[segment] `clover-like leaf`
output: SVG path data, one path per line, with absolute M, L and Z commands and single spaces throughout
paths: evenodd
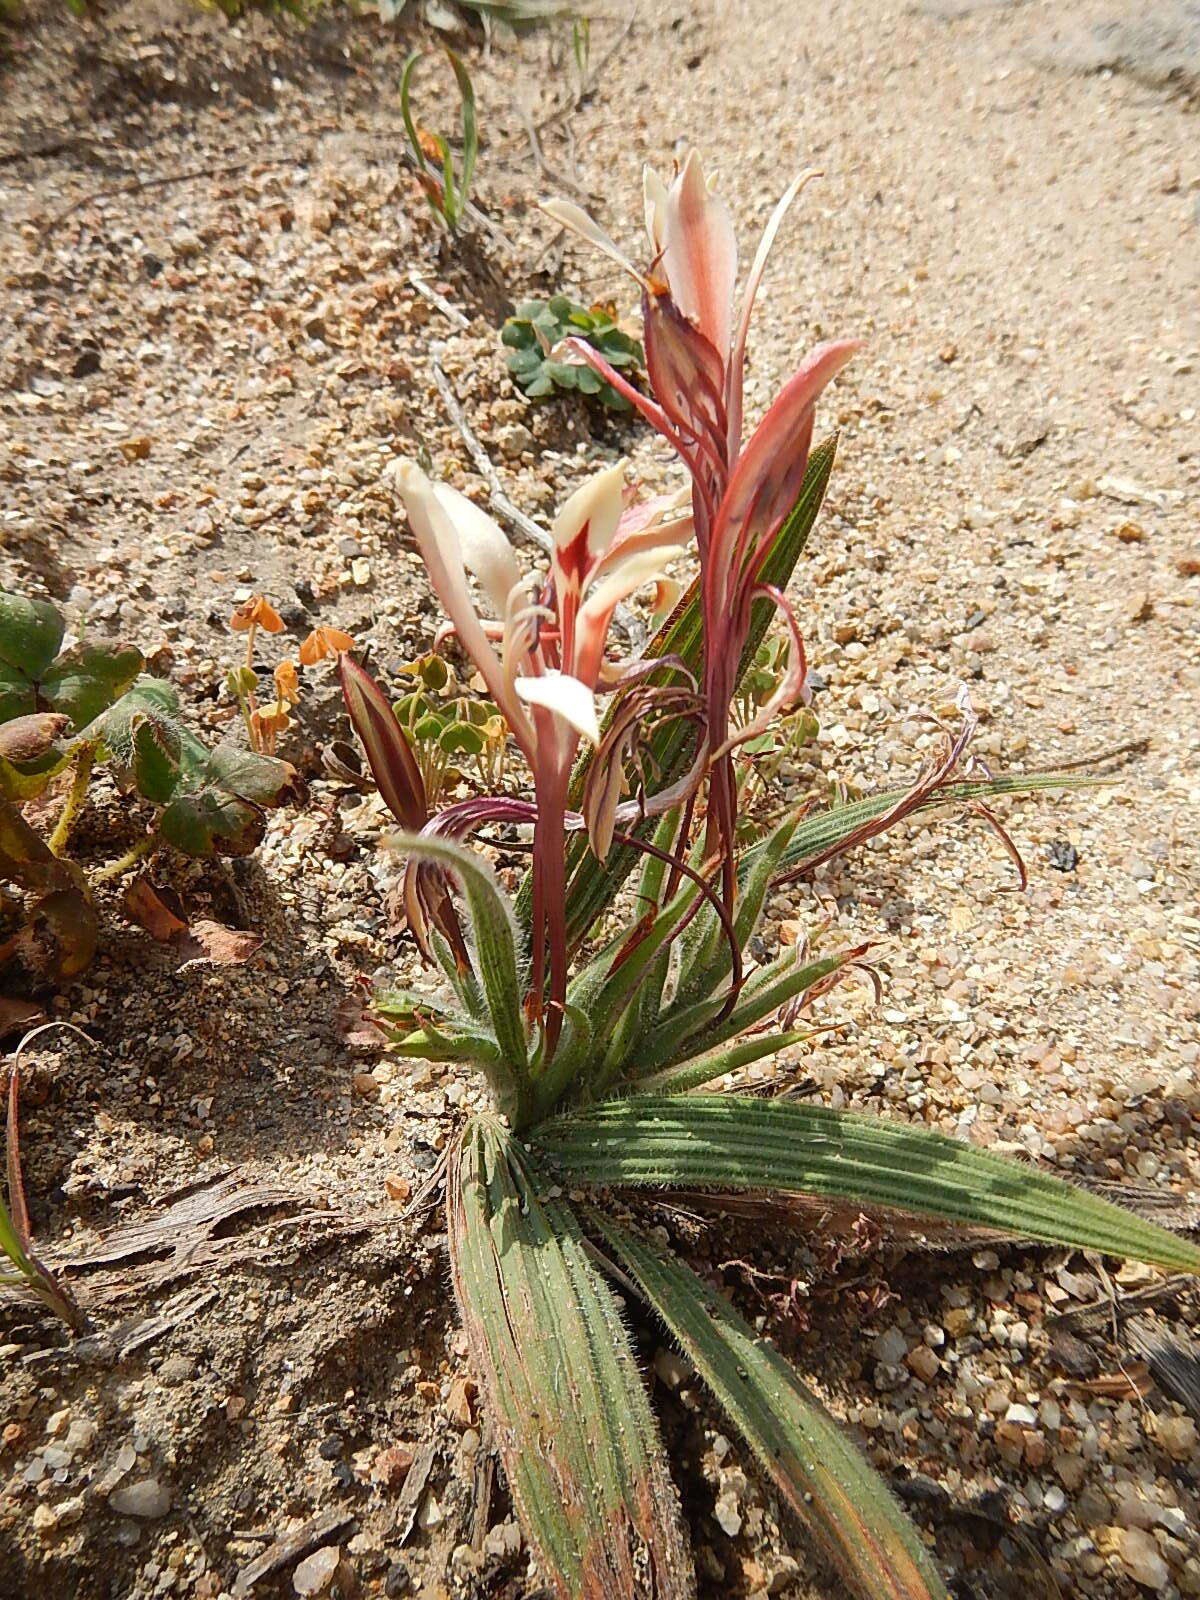
M 457 722 L 443 729 L 438 739 L 439 748 L 448 755 L 465 754 L 476 758 L 482 755 L 486 745 L 486 739 L 482 730 L 469 723 Z
M 135 731 L 143 722 L 151 722 L 181 734 L 179 699 L 173 686 L 163 680 L 143 676 L 124 694 L 82 730 L 83 736 L 98 743 L 119 765 L 129 765 L 133 756 Z
M 131 768 L 134 785 L 143 797 L 157 804 L 167 804 L 180 784 L 182 743 L 177 730 L 162 722 L 148 719 L 137 724 L 133 731 L 133 754 Z
M 144 666 L 144 657 L 135 647 L 121 643 L 78 643 L 59 655 L 64 633 L 63 619 L 53 605 L 14 594 L 0 593 L 0 723 L 48 711 L 68 717 L 72 730 L 79 731 L 94 720 L 130 687 Z
M 557 391 L 582 393 L 612 409 L 629 410 L 629 401 L 589 367 L 556 359 L 553 352 L 568 334 L 593 345 L 616 367 L 637 369 L 645 365 L 641 345 L 617 325 L 604 307 L 585 307 L 560 294 L 544 302 L 522 301 L 501 329 L 501 341 L 507 349 L 506 366 L 515 383 L 529 399 L 543 398 Z
M 66 766 L 70 759 L 70 752 L 63 741 L 69 727 L 69 719 L 56 713 L 39 712 L 16 717 L 5 723 L 0 721 L 0 795 L 10 800 L 23 801 L 35 798 L 43 791 L 51 779 Z
M 90 963 L 96 947 L 98 923 L 79 867 L 56 857 L 14 804 L 0 797 L 0 876 L 27 892 L 38 896 L 17 934 L 5 942 L 3 959 L 14 957 L 39 979 L 54 982 L 75 976 Z
M 240 856 L 250 854 L 262 839 L 266 824 L 264 808 L 280 804 L 297 786 L 297 773 L 289 763 L 230 745 L 221 745 L 209 753 L 193 735 L 182 735 L 179 779 L 160 817 L 159 832 L 165 841 L 189 856 Z

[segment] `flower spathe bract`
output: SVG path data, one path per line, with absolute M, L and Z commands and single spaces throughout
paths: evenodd
M 693 523 L 702 572 L 707 743 L 713 769 L 709 811 L 711 839 L 731 861 L 735 802 L 729 758 L 734 747 L 752 735 L 746 728 L 730 736 L 730 709 L 738 664 L 748 636 L 754 599 L 769 599 L 783 615 L 794 647 L 781 689 L 794 699 L 803 693 L 805 665 L 801 631 L 782 592 L 760 582 L 764 562 L 775 538 L 795 504 L 806 471 L 818 397 L 859 347 L 853 340 L 818 345 L 785 384 L 743 446 L 742 431 L 745 352 L 752 308 L 771 246 L 791 202 L 813 173 L 801 174 L 780 199 L 758 247 L 735 318 L 737 250 L 729 208 L 706 179 L 697 154 L 688 152 L 669 186 L 647 168 L 644 189 L 651 262 L 644 272 L 636 268 L 580 208 L 562 200 L 546 202 L 546 213 L 604 251 L 631 272 L 642 288 L 646 362 L 653 398 L 644 397 L 579 341 L 566 340 L 570 357 L 587 363 L 629 399 L 677 452 L 691 476 Z M 783 696 L 772 701 L 772 712 L 784 708 Z

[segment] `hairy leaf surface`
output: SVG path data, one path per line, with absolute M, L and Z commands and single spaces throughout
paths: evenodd
M 497 1120 L 480 1118 L 467 1127 L 448 1180 L 452 1275 L 476 1371 L 494 1424 L 511 1491 L 543 1574 L 558 1600 L 689 1600 L 694 1592 L 692 1568 L 678 1506 L 646 1395 L 614 1297 L 587 1257 L 577 1221 L 565 1203 L 539 1192 L 524 1165 L 520 1146 Z
M 455 874 L 461 884 L 470 910 L 480 976 L 488 1005 L 492 1028 L 501 1056 L 512 1074 L 511 1096 L 503 1109 L 519 1116 L 526 1086 L 528 1052 L 522 1013 L 521 988 L 512 915 L 508 902 L 489 867 L 469 851 L 446 840 L 408 834 L 392 835 L 392 844 L 401 851 L 435 863 Z
M 924 1129 L 816 1106 L 711 1094 L 631 1098 L 607 1103 L 548 1122 L 535 1131 L 536 1146 L 550 1156 L 569 1180 L 609 1185 L 684 1186 L 799 1191 L 980 1225 L 1042 1242 L 1092 1250 L 1200 1274 L 1200 1251 L 1191 1242 L 1044 1172 Z
M 881 1479 L 803 1386 L 781 1356 L 756 1334 L 725 1297 L 717 1293 L 681 1263 L 658 1253 L 629 1231 L 594 1212 L 592 1222 L 646 1296 L 745 1438 L 797 1517 L 813 1531 L 825 1553 L 866 1600 L 948 1600 L 947 1592 L 915 1530 Z

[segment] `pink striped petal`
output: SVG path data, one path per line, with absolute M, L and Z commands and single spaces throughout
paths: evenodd
M 788 709 L 800 700 L 810 698 L 806 691 L 807 663 L 803 637 L 798 622 L 788 601 L 777 587 L 765 584 L 755 587 L 752 593 L 770 598 L 784 618 L 790 630 L 788 665 L 775 690 L 755 716 L 726 741 L 709 759 L 715 762 L 738 746 L 751 740 L 767 730 L 778 714 Z
M 643 417 L 681 456 L 685 456 L 686 446 L 675 431 L 667 415 L 659 405 L 636 388 L 621 372 L 614 368 L 591 346 L 581 339 L 569 337 L 554 348 L 554 357 L 572 364 L 589 366 L 631 404 Z
M 817 169 L 809 169 L 797 176 L 778 202 L 761 238 L 744 290 L 738 323 L 733 343 L 727 376 L 726 402 L 730 459 L 736 459 L 741 439 L 745 354 L 751 316 L 765 266 L 776 237 L 788 210 L 798 194 L 812 179 L 822 175 Z
M 708 188 L 697 152 L 691 150 L 669 190 L 664 229 L 663 268 L 673 297 L 683 314 L 701 331 L 724 361 L 730 348 L 733 300 L 737 269 L 737 245 L 731 215 L 725 202 Z
M 725 408 L 725 347 L 716 348 L 669 293 L 646 296 L 643 307 L 644 341 L 648 376 L 653 394 L 681 436 L 695 441 L 697 446 L 684 457 L 701 458 L 717 473 L 724 475 L 727 426 Z
M 718 515 L 713 544 L 714 563 L 728 583 L 736 584 L 744 561 L 758 551 L 772 537 L 794 505 L 805 472 L 815 404 L 824 388 L 850 360 L 862 341 L 846 340 L 818 345 L 784 387 L 749 440 L 738 461 Z

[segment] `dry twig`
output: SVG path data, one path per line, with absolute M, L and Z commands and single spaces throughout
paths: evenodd
M 458 329 L 465 330 L 469 328 L 469 321 L 463 313 L 430 285 L 426 281 L 416 269 L 412 267 L 408 274 L 408 280 L 421 296 L 444 316 Z
M 463 439 L 479 473 L 488 484 L 490 503 L 494 511 L 543 552 L 550 553 L 554 547 L 550 535 L 515 506 L 503 491 L 498 474 L 485 449 L 470 427 L 448 377 L 441 363 L 442 346 L 433 346 L 431 353 L 431 368 L 436 386 L 448 413 Z

